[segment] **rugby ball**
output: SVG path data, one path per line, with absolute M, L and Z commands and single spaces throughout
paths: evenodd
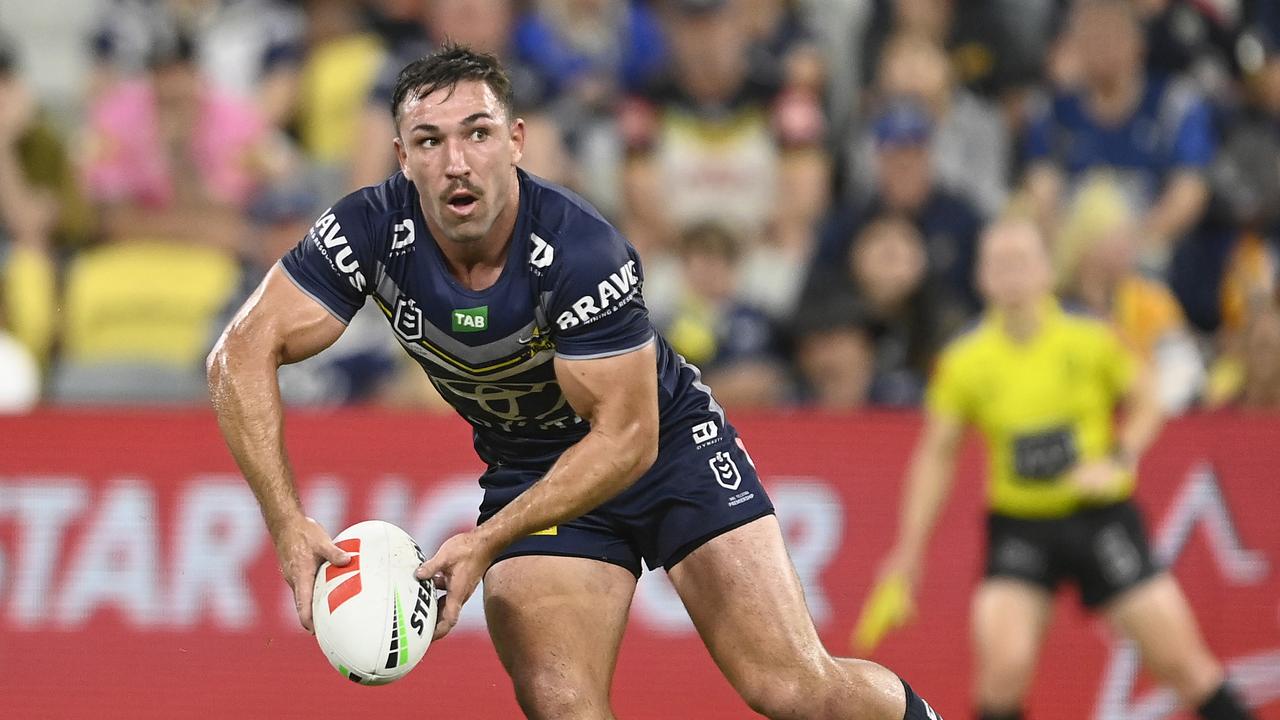
M 405 531 L 388 522 L 372 520 L 357 523 L 334 537 L 335 544 L 352 556 L 348 565 L 340 567 L 324 562 L 317 573 L 312 602 L 313 624 L 316 639 L 331 665 L 352 682 L 368 685 L 386 684 L 405 676 L 422 658 L 432 639 L 437 611 L 432 581 L 419 582 L 413 573 L 423 559 L 422 551 Z

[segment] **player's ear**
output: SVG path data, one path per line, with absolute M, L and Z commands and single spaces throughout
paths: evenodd
M 522 158 L 525 139 L 525 125 L 522 118 L 516 118 L 511 124 L 510 140 L 512 144 L 512 161 L 513 165 L 518 163 Z
M 393 140 L 393 145 L 394 145 L 399 166 L 402 172 L 408 175 L 406 161 L 407 163 L 407 153 L 401 138 L 397 135 Z

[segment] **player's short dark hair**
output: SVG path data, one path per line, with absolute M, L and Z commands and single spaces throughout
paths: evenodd
M 390 109 L 398 130 L 402 103 L 407 99 L 418 99 L 442 89 L 452 90 L 460 81 L 477 81 L 486 83 L 502 104 L 510 120 L 513 114 L 513 99 L 511 82 L 498 59 L 492 54 L 474 51 L 466 46 L 447 42 L 438 50 L 427 56 L 412 62 L 402 69 L 398 75 L 392 95 Z

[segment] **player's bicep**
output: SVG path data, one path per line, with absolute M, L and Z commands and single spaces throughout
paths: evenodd
M 232 342 L 255 354 L 263 354 L 274 358 L 277 364 L 293 363 L 314 355 L 333 344 L 347 327 L 327 309 L 297 286 L 278 265 L 272 267 L 258 287 L 239 309 L 219 341 L 220 348 Z
M 656 344 L 651 342 L 639 349 L 622 354 L 592 359 L 573 359 L 558 357 L 554 360 L 556 376 L 566 399 L 577 414 L 590 422 L 593 430 L 656 441 L 658 414 L 656 358 Z

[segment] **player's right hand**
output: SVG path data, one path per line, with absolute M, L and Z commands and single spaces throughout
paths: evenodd
M 875 650 L 888 632 L 903 626 L 913 618 L 915 613 L 914 594 L 918 570 L 900 558 L 897 553 L 892 553 L 883 565 L 874 588 L 863 604 L 857 624 L 850 639 L 851 644 L 856 654 L 865 657 Z
M 321 564 L 326 560 L 337 566 L 345 566 L 350 560 L 350 555 L 336 546 L 327 532 L 314 520 L 308 517 L 280 531 L 274 539 L 280 568 L 293 593 L 300 623 L 305 630 L 314 634 L 312 619 L 312 599 L 316 575 Z

